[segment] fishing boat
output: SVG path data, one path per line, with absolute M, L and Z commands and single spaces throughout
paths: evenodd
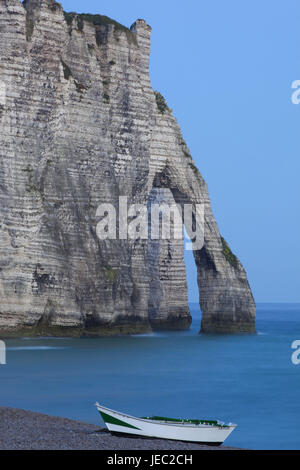
M 200 443 L 210 445 L 221 445 L 234 429 L 238 425 L 231 423 L 226 424 L 218 420 L 192 419 L 181 419 L 161 417 L 157 416 L 137 418 L 102 406 L 97 403 L 95 405 L 99 412 L 109 431 L 113 434 L 123 434 L 183 441 Z

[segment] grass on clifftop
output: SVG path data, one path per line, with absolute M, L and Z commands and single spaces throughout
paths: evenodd
M 120 30 L 118 31 L 125 32 L 128 40 L 128 42 L 132 43 L 137 44 L 136 37 L 134 33 L 129 29 L 123 25 L 112 19 L 104 15 L 94 14 L 96 15 L 84 13 L 79 14 L 74 12 L 64 12 L 64 16 L 66 21 L 69 26 L 71 26 L 73 19 L 76 18 L 77 24 L 77 29 L 82 32 L 84 28 L 84 21 L 88 22 L 92 24 L 96 27 L 96 41 L 99 46 L 101 42 L 100 36 L 97 31 L 97 26 L 103 26 L 112 25 L 115 27 L 115 31 Z
M 223 251 L 222 249 L 223 254 L 228 262 L 235 268 L 237 268 L 238 264 L 238 258 L 232 252 L 226 241 L 222 236 L 221 239 L 222 243 Z

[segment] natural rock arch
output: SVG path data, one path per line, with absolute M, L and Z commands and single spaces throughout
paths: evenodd
M 137 20 L 129 29 L 106 17 L 89 15 L 66 14 L 55 0 L 28 0 L 22 5 L 19 0 L 0 0 L 0 23 L 1 33 L 0 56 L 5 74 L 1 75 L 0 160 L 0 335 L 40 334 L 61 335 L 96 335 L 148 331 L 152 328 L 184 328 L 190 324 L 182 256 L 173 244 L 166 246 L 180 254 L 167 259 L 169 278 L 162 280 L 160 270 L 165 260 L 166 247 L 162 243 L 158 267 L 153 268 L 149 241 L 108 240 L 100 241 L 96 233 L 98 204 L 104 203 L 118 204 L 119 195 L 128 195 L 128 203 L 147 203 L 153 187 L 169 188 L 176 202 L 202 203 L 205 207 L 205 245 L 195 255 L 203 316 L 202 332 L 254 331 L 255 306 L 244 269 L 220 235 L 212 213 L 206 185 L 193 162 L 176 121 L 161 95 L 153 91 L 149 78 L 150 28 L 144 20 Z M 165 302 L 168 293 L 174 298 L 174 302 Z M 159 303 L 154 302 L 157 292 L 161 295 Z

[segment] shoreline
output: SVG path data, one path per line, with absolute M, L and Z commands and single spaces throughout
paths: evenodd
M 115 436 L 110 434 L 107 429 L 97 425 L 39 413 L 25 410 L 7 407 L 0 407 L 0 450 L 217 450 L 243 450 L 238 448 L 228 447 L 222 445 L 218 447 L 185 442 L 154 438 Z

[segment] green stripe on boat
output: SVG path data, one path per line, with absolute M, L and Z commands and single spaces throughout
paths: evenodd
M 146 419 L 156 421 L 161 421 L 179 423 L 189 423 L 198 425 L 201 424 L 205 424 L 218 427 L 227 427 L 227 425 L 219 423 L 217 420 L 208 420 L 190 419 L 186 419 L 170 418 L 157 416 L 153 416 L 151 417 L 142 417 L 142 419 Z
M 140 429 L 136 427 L 118 419 L 99 410 L 99 411 L 104 422 L 116 425 L 134 429 L 140 430 Z

